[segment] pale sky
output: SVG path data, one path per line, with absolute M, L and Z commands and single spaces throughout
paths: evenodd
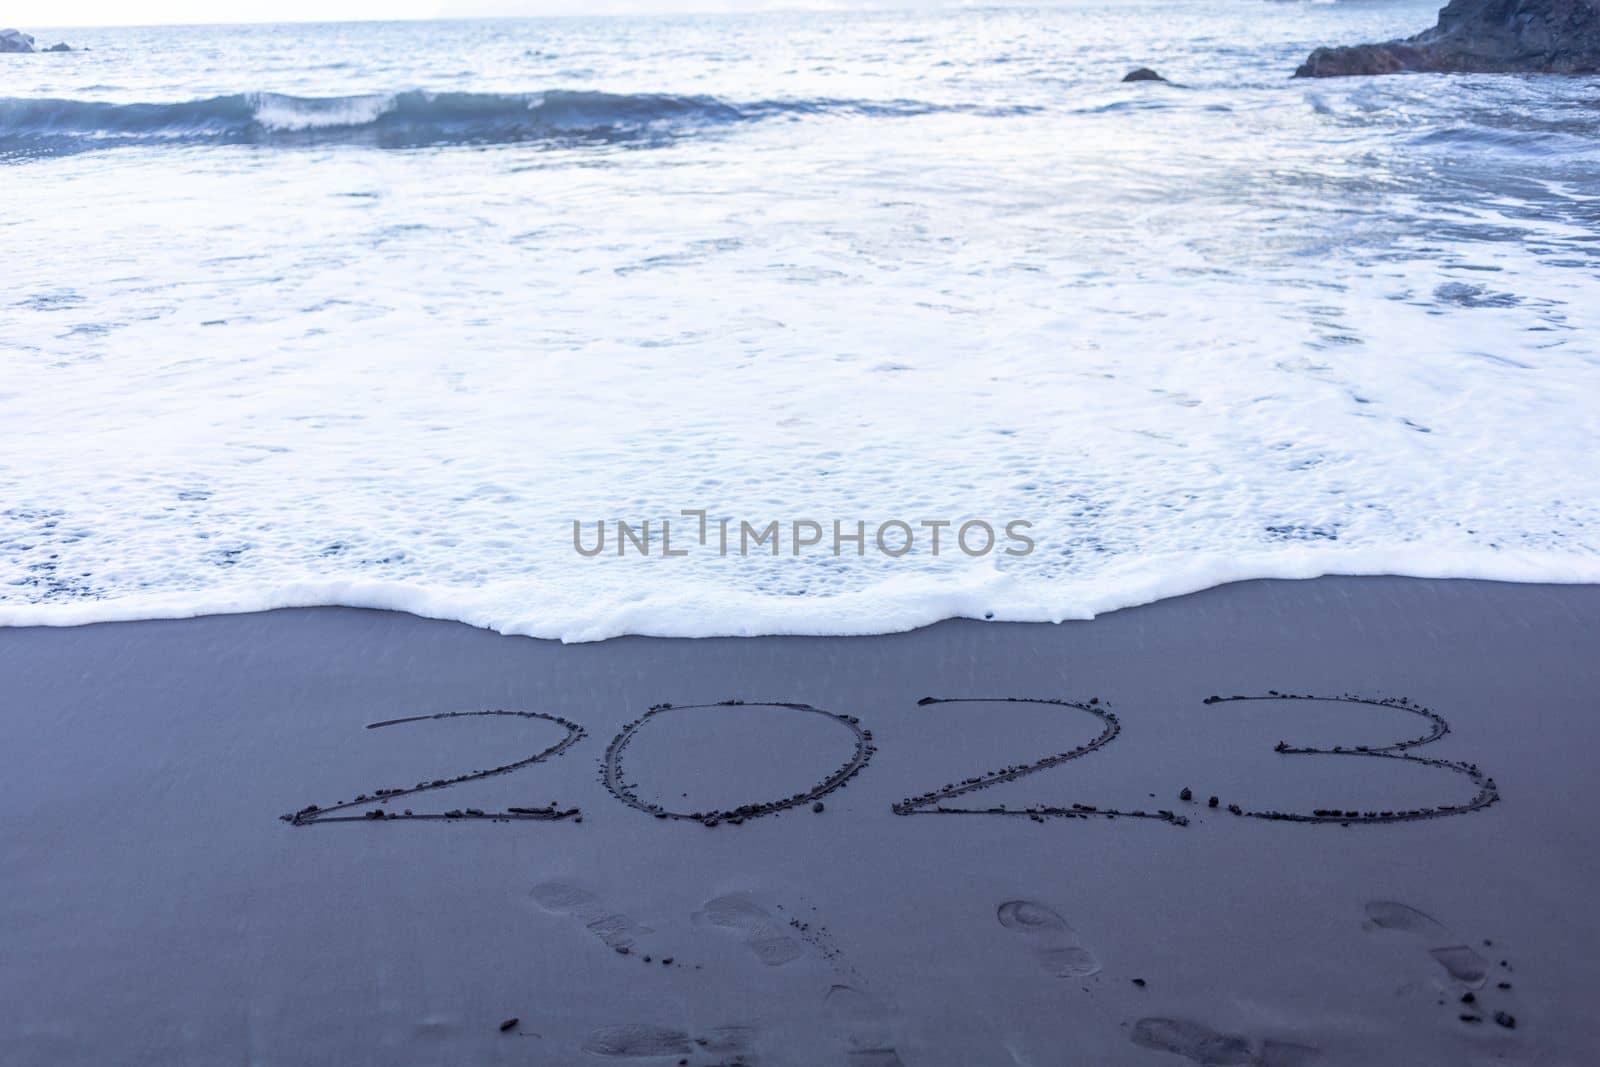
M 861 0 L 583 0 L 576 2 L 557 0 L 235 0 L 221 5 L 215 0 L 22 0 L 5 4 L 0 13 L 0 28 L 14 27 L 30 32 L 36 28 L 107 25 L 244 22 L 323 21 L 524 15 L 573 15 L 798 8 L 859 8 L 881 6 L 905 6 L 904 0 L 872 3 Z

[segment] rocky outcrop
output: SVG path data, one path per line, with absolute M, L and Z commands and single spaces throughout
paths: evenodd
M 1122 78 L 1121 82 L 1133 82 L 1154 81 L 1163 82 L 1167 80 L 1159 74 L 1148 68 L 1141 67 L 1131 71 Z
M 14 29 L 0 30 L 0 53 L 31 53 L 35 51 L 35 40 L 32 36 Z
M 1295 73 L 1296 78 L 1386 74 L 1405 72 L 1463 73 L 1600 73 L 1600 0 L 1449 0 L 1435 27 L 1406 39 L 1377 44 L 1317 49 Z
M 64 42 L 60 42 L 42 50 L 42 51 L 55 53 L 64 52 L 69 52 L 73 51 L 72 47 Z

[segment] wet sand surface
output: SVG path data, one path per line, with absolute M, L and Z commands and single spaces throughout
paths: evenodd
M 0 1062 L 63 1063 L 979 1065 L 1132 1064 L 1586 1064 L 1600 1059 L 1598 756 L 1600 752 L 1600 587 L 1331 577 L 1307 582 L 1247 582 L 1059 627 L 949 622 L 913 633 L 870 638 L 626 639 L 569 647 L 397 614 L 330 608 L 61 629 L 0 629 L 0 868 Z

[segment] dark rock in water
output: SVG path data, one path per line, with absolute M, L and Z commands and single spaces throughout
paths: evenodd
M 14 29 L 0 30 L 0 53 L 31 53 L 35 51 L 35 39 L 30 35 Z
M 1457 73 L 1600 73 L 1600 0 L 1449 0 L 1436 26 L 1404 40 L 1315 50 L 1295 73 L 1296 78 L 1387 74 L 1403 72 Z
M 72 47 L 63 42 L 58 42 L 57 44 L 50 46 L 42 51 L 55 53 L 68 52 L 73 51 Z
M 1143 82 L 1154 81 L 1163 82 L 1167 80 L 1156 72 L 1148 68 L 1141 67 L 1131 71 L 1122 78 L 1121 82 Z
M 1509 1029 L 1514 1029 L 1516 1025 L 1515 1017 L 1509 1013 L 1502 1011 L 1497 1011 L 1493 1017 L 1495 1022 L 1504 1028 Z

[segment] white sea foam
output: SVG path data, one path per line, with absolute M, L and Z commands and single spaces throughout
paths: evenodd
M 923 575 L 884 581 L 866 589 L 824 598 L 783 598 L 715 588 L 705 583 L 656 582 L 648 594 L 591 599 L 592 588 L 569 581 L 543 586 L 531 582 L 490 584 L 477 588 L 442 588 L 391 582 L 309 581 L 274 586 L 215 587 L 200 593 L 133 595 L 112 600 L 0 607 L 0 626 L 71 626 L 102 622 L 184 618 L 288 608 L 338 606 L 405 612 L 423 617 L 458 621 L 504 633 L 582 643 L 630 634 L 673 637 L 796 635 L 866 635 L 906 631 L 951 618 L 1012 622 L 1061 622 L 1195 592 L 1229 582 L 1261 578 L 1302 579 L 1331 575 L 1393 574 L 1414 577 L 1562 583 L 1600 582 L 1600 564 L 1582 562 L 1575 567 L 1540 557 L 1439 558 L 1436 553 L 1422 550 L 1407 552 L 1350 552 L 1337 561 L 1327 553 L 1291 551 L 1253 559 L 1234 556 L 1172 564 L 1141 582 L 1132 579 L 1069 599 L 1063 589 L 1029 585 L 980 567 L 970 575 L 936 582 Z
M 1138 14 L 969 12 L 925 17 L 773 18 L 772 32 L 746 33 L 744 20 L 677 22 L 678 47 L 646 52 L 615 23 L 507 23 L 489 46 L 473 23 L 448 24 L 428 51 L 378 39 L 414 31 L 383 25 L 316 43 L 327 73 L 251 52 L 244 31 L 193 29 L 235 60 L 197 73 L 174 60 L 146 85 L 110 76 L 149 54 L 104 39 L 72 77 L 127 86 L 122 106 L 158 98 L 197 101 L 200 115 L 278 78 L 291 104 L 256 103 L 255 120 L 300 140 L 87 151 L 3 163 L 9 210 L 0 310 L 0 624 L 56 624 L 319 604 L 396 608 L 517 633 L 584 641 L 616 634 L 865 633 L 905 629 L 954 615 L 1024 621 L 1075 618 L 1241 578 L 1375 572 L 1546 581 L 1600 581 L 1600 286 L 1593 237 L 1600 120 L 1573 79 L 1282 79 L 1311 43 L 1396 36 L 1424 8 L 1273 7 L 1164 10 L 1171 40 L 1153 51 Z M 1030 520 L 1031 556 L 772 557 L 584 558 L 572 550 L 572 521 L 674 519 L 687 507 L 739 521 Z M 1115 78 L 1146 62 L 1187 85 L 1123 86 Z M 150 122 L 143 108 L 77 112 L 84 122 Z M 390 139 L 318 138 L 343 124 L 390 129 Z M 496 101 L 546 108 L 529 134 Z M 40 99 L 93 95 L 43 80 Z
M 250 96 L 255 122 L 269 130 L 291 132 L 365 126 L 395 109 L 397 101 L 396 96 L 385 94 L 334 98 L 325 102 L 285 96 L 271 93 L 261 93 Z

